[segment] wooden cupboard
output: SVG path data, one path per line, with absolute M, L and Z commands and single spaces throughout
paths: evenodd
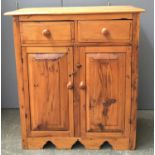
M 104 142 L 108 142 L 115 150 L 134 149 L 136 144 L 136 121 L 138 74 L 138 50 L 139 28 L 139 16 L 143 9 L 130 6 L 110 6 L 108 7 L 87 7 L 55 8 L 21 9 L 4 14 L 13 16 L 15 49 L 19 96 L 22 133 L 22 143 L 24 149 L 37 149 L 42 148 L 49 141 L 53 143 L 58 149 L 70 149 L 79 140 L 87 149 L 99 149 Z

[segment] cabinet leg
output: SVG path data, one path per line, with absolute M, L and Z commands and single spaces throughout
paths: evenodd
M 129 140 L 119 140 L 111 142 L 113 150 L 130 150 Z
M 115 144 L 112 146 L 113 150 L 129 150 L 130 149 L 129 146 L 123 145 Z
M 136 138 L 134 139 L 131 140 L 133 141 L 130 141 L 130 150 L 135 150 L 136 146 Z
M 22 148 L 24 149 L 28 149 L 27 139 L 26 141 L 26 139 L 22 139 Z
M 25 149 L 35 150 L 39 149 L 43 149 L 43 147 L 46 143 L 39 142 L 35 142 L 33 143 L 29 143 L 27 148 Z

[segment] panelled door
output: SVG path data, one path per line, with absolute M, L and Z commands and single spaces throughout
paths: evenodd
M 30 104 L 25 104 L 27 112 L 27 117 L 26 115 L 28 129 L 27 133 L 31 136 L 73 136 L 73 77 L 68 75 L 73 72 L 73 55 L 72 48 L 54 47 L 28 47 L 23 49 L 24 76 L 25 102 Z
M 80 62 L 82 66 L 80 70 L 80 81 L 79 85 L 80 91 L 80 98 L 81 120 L 81 131 L 82 137 L 96 137 L 94 138 L 105 136 L 121 136 L 129 134 L 130 126 L 129 121 L 130 115 L 131 93 L 130 95 L 131 83 L 131 51 L 130 47 L 124 46 L 116 46 L 110 47 L 106 46 L 104 47 L 81 47 L 80 52 Z

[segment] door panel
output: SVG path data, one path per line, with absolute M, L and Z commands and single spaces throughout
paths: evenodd
M 87 116 L 90 120 L 87 123 L 87 131 L 100 131 L 104 130 L 113 129 L 115 130 L 116 128 L 121 129 L 121 122 L 122 117 L 119 116 L 120 113 L 123 107 L 122 101 L 123 101 L 124 86 L 120 85 L 120 83 L 124 84 L 124 77 L 121 76 L 126 74 L 125 73 L 125 64 L 124 67 L 125 61 L 125 55 L 123 54 L 106 54 L 102 53 L 104 54 L 87 54 L 86 57 L 86 81 L 87 89 L 86 94 Z M 121 95 L 123 96 L 119 96 L 119 93 L 123 94 Z
M 48 61 L 45 57 L 45 54 L 29 54 L 28 57 L 29 82 L 30 98 L 31 120 L 31 124 L 32 130 L 67 130 L 68 124 L 68 116 L 64 114 L 68 114 L 68 95 L 67 86 L 66 88 L 68 78 L 67 75 L 68 70 L 67 67 L 67 55 L 65 54 L 48 54 Z M 53 55 L 53 60 L 52 58 Z
M 66 132 L 71 132 L 72 128 L 74 128 L 70 126 L 74 123 L 72 122 L 73 104 L 73 94 L 72 89 L 67 89 L 67 83 L 69 82 L 73 83 L 73 78 L 68 76 L 69 73 L 72 72 L 73 68 L 73 61 L 72 51 L 64 52 L 57 52 L 57 48 L 50 50 L 49 48 L 49 53 L 31 53 L 30 51 L 26 54 L 25 59 L 27 59 L 27 72 L 28 84 L 29 98 L 30 120 L 30 131 L 32 135 L 39 132 L 45 134 L 45 132 L 52 135 L 56 132 Z
M 85 115 L 85 122 L 82 123 L 82 134 L 88 136 L 92 134 L 96 135 L 103 135 L 108 133 L 110 135 L 117 132 L 119 136 L 125 132 L 125 114 L 128 118 L 128 114 L 125 113 L 125 109 L 130 106 L 127 102 L 126 92 L 129 92 L 130 87 L 126 88 L 126 83 L 131 81 L 126 81 L 127 76 L 129 78 L 131 73 L 130 72 L 130 67 L 128 70 L 126 66 L 130 66 L 130 64 L 126 59 L 130 59 L 130 53 L 129 48 L 123 47 L 125 48 L 119 47 L 93 47 L 87 48 L 88 47 L 81 49 L 80 53 L 81 55 L 80 60 L 82 65 L 81 72 L 81 80 L 85 85 L 85 89 L 81 89 L 81 114 L 83 118 Z

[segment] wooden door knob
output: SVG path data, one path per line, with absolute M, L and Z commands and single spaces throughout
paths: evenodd
M 106 28 L 102 28 L 101 32 L 103 35 L 107 35 L 108 33 L 108 29 Z
M 49 37 L 51 33 L 50 32 L 48 29 L 44 29 L 42 32 L 43 35 L 47 37 Z
M 86 87 L 84 82 L 82 81 L 81 80 L 79 87 L 81 89 L 85 89 Z
M 69 89 L 73 89 L 73 82 L 69 81 L 67 84 L 67 88 Z
M 83 66 L 79 63 L 77 63 L 76 66 L 77 68 L 81 68 Z

